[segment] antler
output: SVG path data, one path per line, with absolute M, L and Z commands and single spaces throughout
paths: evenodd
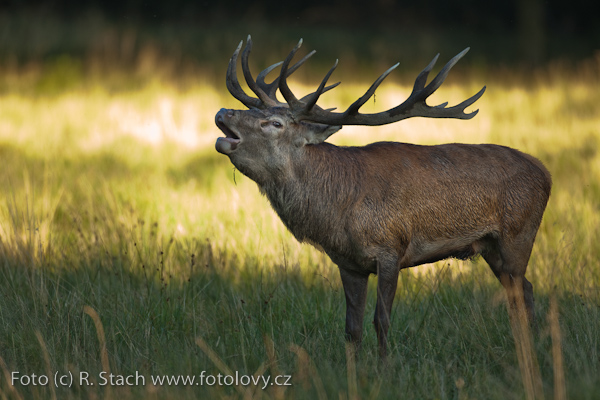
M 289 65 L 302 44 L 302 38 L 284 61 L 273 65 L 262 71 L 255 82 L 248 68 L 248 58 L 252 45 L 250 36 L 248 36 L 247 44 L 242 54 L 242 65 L 244 76 L 249 87 L 259 98 L 247 96 L 237 81 L 236 68 L 238 55 L 242 45 L 242 41 L 231 58 L 227 73 L 227 86 L 232 95 L 248 107 L 265 108 L 276 106 L 289 107 L 295 119 L 331 125 L 384 125 L 412 117 L 448 118 L 467 119 L 473 118 L 478 112 L 465 113 L 464 109 L 479 99 L 485 91 L 485 86 L 476 94 L 455 106 L 447 107 L 448 102 L 435 106 L 426 105 L 426 100 L 442 85 L 450 70 L 469 50 L 468 47 L 450 60 L 429 84 L 425 85 L 429 74 L 438 59 L 439 53 L 417 77 L 411 94 L 403 103 L 386 111 L 372 114 L 362 114 L 358 111 L 373 95 L 382 82 L 399 64 L 395 64 L 381 75 L 362 96 L 353 103 L 343 112 L 333 112 L 332 109 L 324 110 L 315 104 L 323 93 L 336 87 L 340 82 L 326 87 L 328 80 L 338 64 L 337 60 L 322 81 L 317 90 L 298 100 L 287 84 L 287 78 L 305 62 L 315 51 L 310 52 L 302 59 L 289 68 Z M 280 76 L 268 85 L 264 80 L 267 74 L 281 65 Z M 278 88 L 288 104 L 280 102 L 275 95 Z
M 257 98 L 252 97 L 247 95 L 242 88 L 237 78 L 237 62 L 243 41 L 240 42 L 229 62 L 226 78 L 226 85 L 231 94 L 248 108 L 259 108 L 263 109 L 277 106 L 284 107 L 288 107 L 288 104 L 279 101 L 276 96 L 276 92 L 279 87 L 282 73 L 272 82 L 268 84 L 265 81 L 266 76 L 276 68 L 280 66 L 284 62 L 279 62 L 268 67 L 261 71 L 255 81 L 249 69 L 248 58 L 252 48 L 252 42 L 250 34 L 247 39 L 247 43 L 242 53 L 242 69 L 244 77 L 249 88 L 256 94 Z M 288 68 L 289 62 L 286 65 L 286 70 L 284 80 L 294 72 L 317 51 L 313 50 L 292 66 Z M 326 87 L 323 91 L 331 90 L 340 83 Z M 309 95 L 304 97 L 301 101 L 304 101 Z

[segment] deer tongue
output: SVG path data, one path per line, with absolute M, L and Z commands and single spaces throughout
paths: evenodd
M 230 153 L 236 149 L 240 142 L 240 139 L 229 137 L 219 137 L 216 142 L 215 147 L 217 151 L 221 153 L 226 155 Z

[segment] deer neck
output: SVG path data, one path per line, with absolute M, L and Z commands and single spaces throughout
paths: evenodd
M 360 196 L 360 180 L 362 176 L 360 164 L 352 155 L 352 151 L 326 143 L 306 146 L 304 154 L 298 160 L 292 161 L 289 170 L 270 182 L 259 186 L 261 190 L 269 200 L 272 206 L 286 226 L 300 241 L 307 241 L 319 243 L 327 243 L 331 237 L 337 236 L 331 232 L 337 232 L 343 228 L 342 222 L 349 212 L 353 212 L 352 206 L 357 204 L 357 200 Z

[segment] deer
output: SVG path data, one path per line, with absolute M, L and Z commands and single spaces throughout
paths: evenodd
M 247 110 L 220 109 L 214 120 L 224 135 L 216 139 L 215 150 L 227 156 L 236 169 L 255 182 L 283 223 L 298 241 L 309 243 L 325 253 L 338 266 L 346 302 L 345 338 L 357 351 L 361 346 L 368 279 L 371 274 L 377 275 L 377 290 L 374 320 L 380 358 L 386 359 L 391 311 L 401 270 L 450 258 L 465 260 L 481 255 L 506 291 L 511 307 L 521 303 L 526 323 L 535 321 L 533 287 L 525 275 L 534 242 L 550 195 L 552 183 L 550 173 L 538 159 L 512 148 L 493 144 L 442 144 L 429 146 L 395 142 L 376 142 L 360 147 L 334 145 L 325 141 L 345 125 L 378 126 L 414 117 L 472 119 L 480 110 L 466 113 L 466 109 L 482 96 L 486 87 L 457 105 L 449 107 L 447 102 L 431 107 L 425 102 L 443 83 L 452 67 L 468 52 L 468 48 L 452 58 L 427 85 L 427 77 L 438 59 L 439 54 L 418 74 L 411 93 L 404 102 L 386 111 L 364 114 L 358 111 L 373 95 L 380 84 L 399 64 L 394 65 L 377 78 L 365 93 L 342 112 L 322 108 L 316 104 L 322 94 L 338 86 L 340 82 L 326 86 L 338 63 L 337 59 L 315 91 L 299 99 L 290 89 L 286 79 L 314 54 L 314 50 L 290 66 L 302 43 L 298 43 L 283 61 L 267 67 L 254 78 L 247 63 L 253 43 L 249 35 L 240 59 L 246 85 L 256 96 L 247 95 L 237 79 L 237 64 L 243 41 L 239 43 L 229 62 L 226 74 L 226 88 Z M 279 75 L 270 84 L 265 81 L 267 75 L 279 67 Z M 278 100 L 278 90 L 286 102 Z

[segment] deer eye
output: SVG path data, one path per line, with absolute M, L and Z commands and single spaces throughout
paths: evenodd
M 279 128 L 281 128 L 283 126 L 281 122 L 277 121 L 272 121 L 271 123 L 274 127 Z

